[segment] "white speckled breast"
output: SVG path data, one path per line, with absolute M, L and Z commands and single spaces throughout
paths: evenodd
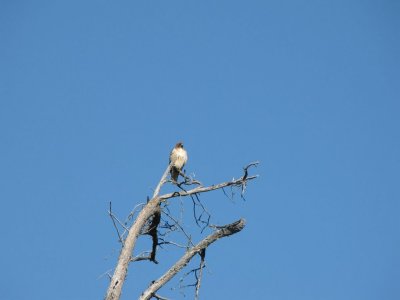
M 174 149 L 171 154 L 171 161 L 173 162 L 173 166 L 177 168 L 178 169 L 182 169 L 183 165 L 184 166 L 188 159 L 186 150 L 185 150 L 181 148 L 177 148 L 179 149 Z

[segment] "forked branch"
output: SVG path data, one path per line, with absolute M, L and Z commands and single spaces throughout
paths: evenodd
M 123 244 L 118 260 L 118 262 L 113 275 L 110 282 L 105 299 L 108 300 L 119 300 L 122 291 L 122 287 L 125 281 L 129 264 L 132 260 L 132 254 L 138 237 L 141 231 L 147 220 L 157 212 L 159 207 L 160 203 L 159 197 L 157 197 L 163 184 L 165 183 L 170 169 L 170 165 L 169 164 L 154 192 L 153 198 L 148 202 L 140 212 L 138 216 L 133 224 L 130 228 L 127 236 Z
M 209 245 L 219 239 L 236 233 L 240 231 L 244 228 L 245 224 L 245 219 L 241 219 L 233 223 L 221 227 L 213 233 L 204 239 L 195 246 L 189 249 L 168 271 L 162 276 L 157 280 L 152 283 L 147 290 L 143 292 L 143 293 L 139 299 L 142 300 L 147 300 L 154 296 L 156 292 L 178 273 L 181 269 L 185 267 L 190 260 L 197 254 L 201 254 Z
M 153 246 L 149 261 L 157 262 L 155 258 L 156 248 L 158 244 L 157 229 L 160 219 L 160 204 L 170 198 L 189 196 L 224 188 L 228 186 L 241 188 L 243 193 L 248 181 L 253 180 L 259 176 L 248 176 L 248 168 L 252 166 L 256 166 L 258 162 L 249 165 L 244 168 L 244 175 L 238 179 L 210 186 L 203 187 L 198 181 L 192 183 L 200 185 L 190 190 L 184 190 L 177 192 L 166 194 L 159 196 L 160 192 L 163 185 L 168 182 L 167 177 L 170 171 L 171 165 L 167 167 L 153 194 L 153 198 L 147 202 L 128 231 L 126 239 L 122 241 L 124 235 L 118 235 L 122 243 L 122 248 L 118 260 L 118 262 L 108 288 L 106 296 L 106 300 L 119 300 L 126 276 L 128 267 L 130 262 L 139 260 L 148 259 L 147 257 L 139 258 L 133 258 L 132 255 L 138 237 L 141 233 L 146 223 L 153 216 L 153 222 L 150 223 L 150 229 L 147 233 L 151 235 L 153 239 Z M 156 291 L 166 282 L 170 280 L 180 269 L 184 267 L 191 258 L 197 253 L 219 238 L 227 236 L 240 231 L 244 226 L 244 219 L 237 222 L 220 228 L 197 245 L 193 247 L 178 261 L 176 265 L 161 278 L 150 286 L 144 293 L 141 299 L 149 299 L 149 297 L 154 296 Z
M 254 179 L 258 177 L 257 175 L 253 176 L 249 176 L 246 178 L 242 177 L 238 179 L 234 179 L 231 181 L 225 182 L 215 185 L 204 187 L 205 186 L 200 186 L 187 191 L 183 191 L 170 193 L 160 196 L 160 200 L 163 201 L 170 198 L 178 197 L 182 197 L 189 196 L 195 194 L 207 192 L 219 189 L 230 186 L 236 186 L 241 187 L 249 181 Z

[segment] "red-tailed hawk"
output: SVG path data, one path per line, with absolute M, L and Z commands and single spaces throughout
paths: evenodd
M 188 158 L 187 153 L 183 146 L 183 142 L 178 142 L 172 150 L 170 154 L 169 161 L 171 165 L 171 169 L 170 171 L 172 180 L 176 182 L 180 173 Z

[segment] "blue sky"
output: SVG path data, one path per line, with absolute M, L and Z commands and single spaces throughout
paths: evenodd
M 248 224 L 243 232 L 212 245 L 207 253 L 207 269 L 200 294 L 203 299 L 364 299 L 400 299 L 400 194 L 399 189 L 400 113 L 400 4 L 395 1 L 224 1 L 1 1 L 0 6 L 0 197 L 2 206 L 0 291 L 4 299 L 102 299 L 107 287 L 107 278 L 100 276 L 115 265 L 119 248 L 116 235 L 107 213 L 109 200 L 122 219 L 151 193 L 167 164 L 169 151 L 178 140 L 184 140 L 189 156 L 186 170 L 208 185 L 241 176 L 242 166 L 258 159 L 262 164 L 254 171 L 261 177 L 249 185 L 245 202 L 238 197 L 232 202 L 219 192 L 202 196 L 204 203 L 213 213 L 213 224 L 228 223 L 244 216 Z M 122 299 L 135 299 L 150 281 L 160 276 L 180 254 L 169 248 L 159 252 L 160 265 L 142 262 L 131 266 Z M 169 288 L 176 285 L 178 279 L 159 293 L 174 299 L 183 299 L 182 294 Z M 149 245 L 148 239 L 141 238 L 141 248 Z M 192 291 L 187 289 L 186 299 L 192 298 Z

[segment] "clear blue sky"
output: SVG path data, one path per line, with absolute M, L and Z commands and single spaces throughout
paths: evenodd
M 233 203 L 219 192 L 202 197 L 213 212 L 213 223 L 223 224 L 245 216 L 248 225 L 242 233 L 212 245 L 207 254 L 208 269 L 201 292 L 202 299 L 272 299 L 276 300 L 351 299 L 400 299 L 400 175 L 400 5 L 398 1 L 109 1 L 4 1 L 0 3 L 0 180 L 1 218 L 0 293 L 3 299 L 29 300 L 44 299 L 76 300 L 103 298 L 108 279 L 100 276 L 115 264 L 119 247 L 112 223 L 107 215 L 108 202 L 112 201 L 117 214 L 123 219 L 135 205 L 149 196 L 166 166 L 169 152 L 176 141 L 183 140 L 189 153 L 187 172 L 193 172 L 205 183 L 210 184 L 241 176 L 242 165 L 260 159 L 259 180 L 249 185 L 246 203 L 237 198 Z M 174 256 L 172 249 L 161 253 L 159 266 L 143 262 L 130 269 L 123 299 L 135 299 L 138 292 L 170 266 Z M 182 295 L 167 288 L 160 294 L 181 300 Z M 193 297 L 188 289 L 186 299 Z

